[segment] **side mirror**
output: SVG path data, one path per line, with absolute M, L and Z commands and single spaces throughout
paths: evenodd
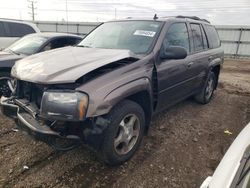
M 163 49 L 161 53 L 160 52 L 160 57 L 163 59 L 185 59 L 187 56 L 187 52 L 185 48 L 177 46 L 172 46 L 170 47 L 165 49 L 165 52 Z

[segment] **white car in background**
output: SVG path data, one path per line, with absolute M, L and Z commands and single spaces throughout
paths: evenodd
M 4 49 L 9 46 L 13 43 L 18 39 L 28 34 L 35 33 L 39 33 L 40 31 L 36 25 L 32 23 L 22 21 L 6 19 L 0 19 L 0 50 L 3 49 Z
M 207 177 L 207 178 L 203 183 L 200 188 L 250 188 L 250 122 L 241 132 L 234 141 L 232 145 L 230 146 L 222 160 L 216 169 L 212 177 Z

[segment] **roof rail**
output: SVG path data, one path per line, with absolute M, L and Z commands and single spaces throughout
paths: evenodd
M 186 16 L 178 15 L 180 16 L 176 16 L 176 18 L 186 18 L 195 20 L 204 21 L 208 23 L 210 23 L 208 20 L 199 18 L 200 17 L 194 16 Z

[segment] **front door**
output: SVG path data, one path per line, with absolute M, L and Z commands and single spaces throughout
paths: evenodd
M 188 72 L 188 65 L 191 61 L 189 55 L 185 59 L 177 60 L 160 59 L 156 67 L 157 71 L 158 83 L 158 92 L 159 90 L 158 100 L 159 102 L 156 109 L 160 110 L 172 105 L 182 99 L 190 93 L 190 79 L 192 79 Z M 190 47 L 189 36 L 187 26 L 185 22 L 181 23 L 176 23 L 172 24 L 168 30 L 163 42 L 161 51 L 172 46 L 178 46 L 183 47 L 188 51 L 188 55 L 190 51 Z

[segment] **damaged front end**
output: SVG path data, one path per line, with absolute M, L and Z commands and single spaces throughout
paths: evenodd
M 91 148 L 98 151 L 103 141 L 103 133 L 109 122 L 104 118 L 105 112 L 97 114 L 94 113 L 97 108 L 102 109 L 107 109 L 107 103 L 103 104 L 103 98 L 96 95 L 96 89 L 100 88 L 100 83 L 94 81 L 105 77 L 103 84 L 110 87 L 103 94 L 104 98 L 109 92 L 118 87 L 115 85 L 111 87 L 110 80 L 106 77 L 114 71 L 132 64 L 140 59 L 135 57 L 128 50 L 102 49 L 71 47 L 31 56 L 21 60 L 16 63 L 11 72 L 12 77 L 16 80 L 12 90 L 12 97 L 8 98 L 2 97 L 0 103 L 3 114 L 15 119 L 19 128 L 23 130 L 37 139 L 45 142 L 57 149 L 64 150 L 70 149 L 77 144 L 81 143 L 85 144 Z M 63 141 L 70 141 L 72 144 L 59 144 L 58 140 Z M 95 83 L 93 87 L 82 88 L 90 83 Z
M 44 142 L 59 150 L 68 150 L 73 148 L 80 143 L 86 144 L 95 150 L 98 150 L 102 141 L 102 133 L 107 125 L 107 121 L 101 117 L 91 118 L 87 118 L 85 117 L 88 106 L 88 98 L 87 94 L 81 92 L 77 92 L 74 90 L 76 86 L 75 84 L 55 85 L 44 85 L 18 80 L 16 83 L 15 95 L 9 98 L 3 97 L 1 99 L 1 109 L 3 114 L 12 118 L 16 121 L 18 127 L 26 133 L 27 133 L 36 139 Z

